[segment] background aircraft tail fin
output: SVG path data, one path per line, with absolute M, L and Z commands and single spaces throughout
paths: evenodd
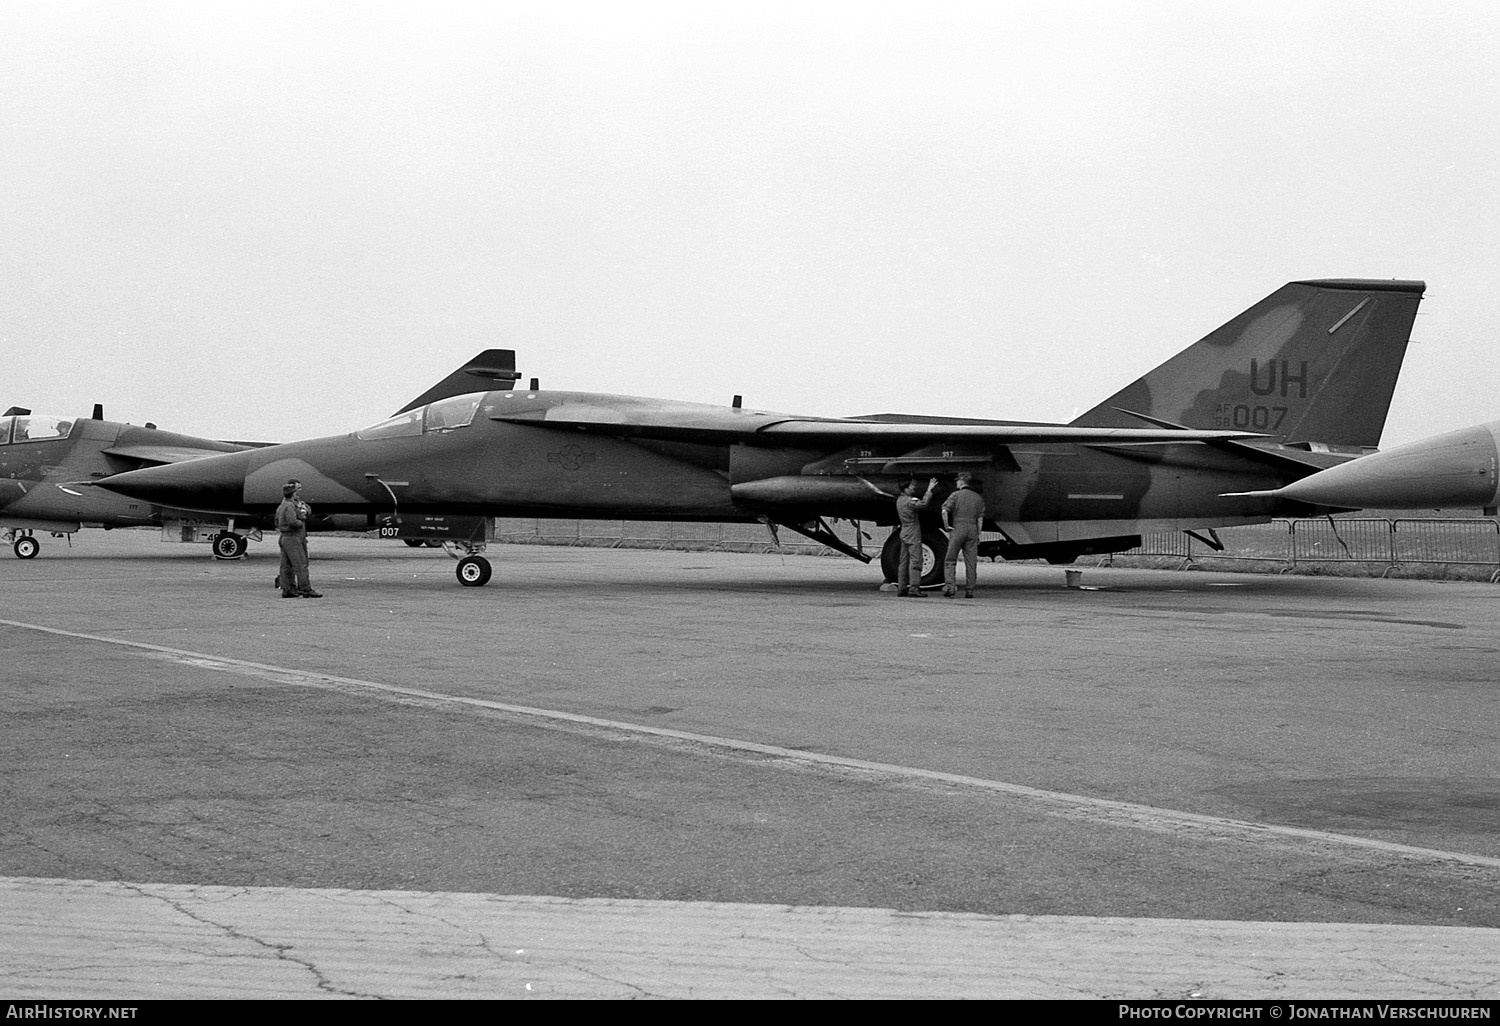
M 1340 446 L 1377 447 L 1425 283 L 1420 281 L 1329 279 L 1291 282 L 1072 422 L 1076 426 L 1127 426 L 1139 422 L 1127 410 L 1195 429 L 1235 429 L 1261 432 L 1289 442 L 1317 442 Z
M 490 349 L 480 353 L 396 412 L 403 413 L 442 399 L 470 393 L 510 388 L 520 376 L 515 369 L 515 354 L 514 350 Z

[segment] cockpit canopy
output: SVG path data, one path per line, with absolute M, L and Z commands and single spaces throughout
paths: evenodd
M 425 432 L 445 432 L 468 426 L 472 421 L 485 393 L 470 393 L 445 399 L 402 413 L 371 426 L 355 432 L 356 437 L 364 440 L 419 435 Z
M 71 418 L 33 414 L 24 416 L 11 416 L 0 418 L 0 444 L 5 444 L 62 438 L 68 437 L 75 421 Z

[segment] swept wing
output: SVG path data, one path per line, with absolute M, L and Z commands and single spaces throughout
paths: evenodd
M 897 423 L 856 418 L 807 418 L 766 412 L 613 397 L 610 403 L 566 403 L 543 409 L 491 415 L 497 421 L 620 437 L 664 441 L 802 445 L 815 444 L 856 445 L 864 441 L 919 443 L 944 440 L 989 441 L 1001 444 L 1037 444 L 1054 443 L 1095 444 L 1208 442 L 1261 437 L 1257 432 L 1176 428 L 1071 427 L 1065 425 L 907 421 Z

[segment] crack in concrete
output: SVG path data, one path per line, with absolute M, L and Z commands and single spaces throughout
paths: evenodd
M 362 993 L 338 988 L 312 961 L 292 955 L 295 945 L 274 943 L 255 936 L 225 923 L 218 922 L 196 913 L 167 894 L 155 893 L 146 886 L 122 882 L 122 886 L 144 898 L 160 902 L 190 920 L 218 930 L 226 937 L 258 946 L 271 953 L 275 960 L 306 969 L 318 990 L 332 995 L 356 998 L 378 998 L 382 995 Z M 195 887 L 192 892 L 196 896 L 200 893 Z

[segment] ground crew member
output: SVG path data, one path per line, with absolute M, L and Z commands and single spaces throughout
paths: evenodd
M 319 598 L 323 596 L 311 588 L 308 561 L 306 526 L 310 513 L 310 507 L 300 499 L 300 482 L 291 479 L 282 489 L 284 497 L 275 514 L 275 525 L 280 535 L 281 567 L 277 580 L 284 598 L 300 597 Z
M 977 574 L 977 554 L 981 524 L 985 509 L 984 499 L 971 488 L 971 474 L 962 471 L 957 477 L 955 491 L 947 498 L 942 507 L 943 524 L 950 532 L 944 563 L 944 596 L 952 599 L 956 594 L 956 566 L 959 553 L 962 552 L 966 570 L 966 587 L 965 598 L 973 598 Z
M 896 500 L 896 507 L 900 528 L 900 559 L 898 571 L 898 597 L 926 597 L 920 589 L 923 567 L 921 530 L 918 513 L 929 504 L 938 483 L 936 478 L 931 478 L 926 491 L 921 499 L 916 498 L 917 481 L 913 478 L 905 484 Z

